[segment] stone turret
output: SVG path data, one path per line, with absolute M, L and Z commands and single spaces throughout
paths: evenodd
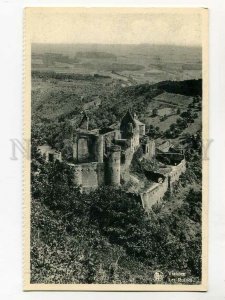
M 120 185 L 120 170 L 121 152 L 121 147 L 116 145 L 115 145 L 111 147 L 111 149 L 110 154 L 108 158 L 108 165 L 107 180 L 109 185 L 117 186 Z

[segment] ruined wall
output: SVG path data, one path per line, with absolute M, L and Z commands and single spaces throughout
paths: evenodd
M 157 143 L 156 144 L 156 148 L 161 151 L 164 152 L 168 152 L 170 148 L 171 144 L 170 141 L 163 141 L 161 144 Z
M 142 202 L 143 208 L 147 211 L 149 211 L 154 204 L 161 201 L 165 194 L 168 190 L 172 191 L 173 189 L 173 183 L 174 183 L 179 180 L 180 175 L 186 171 L 186 162 L 187 161 L 183 160 L 182 161 L 179 165 L 175 166 L 172 167 L 172 171 L 166 176 L 165 180 L 161 183 L 155 183 L 148 189 L 142 193 L 140 195 Z
M 62 156 L 61 152 L 54 149 L 51 146 L 47 145 L 41 145 L 43 146 L 39 146 L 38 149 L 43 157 L 44 157 L 46 161 L 53 162 L 55 162 L 57 160 L 61 162 L 62 160 Z
M 77 142 L 78 144 L 78 154 L 77 152 L 78 161 L 81 162 L 87 160 L 89 157 L 88 140 L 88 138 L 84 137 L 80 137 L 82 138 L 79 138 Z
M 82 162 L 88 159 L 89 157 L 88 139 L 88 137 L 76 137 L 76 138 L 73 144 L 73 157 L 76 161 L 81 162 Z
M 132 159 L 133 159 L 134 151 L 130 148 L 126 149 L 123 153 L 124 157 L 122 161 L 121 162 L 121 174 L 124 176 L 126 176 L 127 173 L 129 173 L 129 171 Z
M 158 202 L 160 202 L 168 189 L 168 178 L 166 177 L 164 181 L 161 183 L 154 183 L 149 189 L 142 193 L 140 195 L 143 207 L 146 211 L 149 211 L 153 205 L 157 203 Z
M 102 162 L 103 160 L 103 150 L 102 139 L 93 135 L 86 135 L 84 134 L 80 135 L 78 134 L 75 138 L 73 144 L 73 157 L 76 161 L 80 163 L 87 162 L 95 162 L 99 161 Z
M 139 134 L 139 130 L 135 128 L 132 139 L 132 143 L 135 151 L 138 147 L 140 142 L 139 141 L 140 137 Z
M 101 186 L 105 185 L 105 164 L 103 163 L 98 163 L 97 166 L 97 174 L 98 182 L 99 186 Z
M 82 186 L 85 190 L 85 188 L 90 188 L 90 187 L 94 189 L 98 187 L 98 183 L 97 168 L 97 164 L 95 163 L 89 163 L 85 164 L 82 164 L 82 170 L 81 168 L 82 176 Z
M 143 157 L 149 160 L 153 159 L 155 156 L 155 141 L 153 140 L 147 140 L 149 141 L 145 144 L 143 146 L 144 151 L 143 152 Z
M 139 134 L 140 136 L 144 136 L 145 134 L 145 125 L 143 124 L 144 125 L 139 125 Z
M 88 191 L 92 189 L 96 189 L 99 186 L 104 185 L 104 164 L 102 163 L 93 162 L 91 163 L 83 163 L 78 165 L 70 164 L 74 169 L 74 181 L 75 185 L 80 186 L 83 192 L 84 191 Z
M 120 132 L 119 130 L 113 130 L 115 131 L 108 132 L 104 134 L 103 135 L 103 153 L 106 154 L 107 154 L 114 140 L 119 139 L 121 137 Z
M 173 190 L 173 183 L 174 183 L 179 180 L 180 175 L 186 171 L 186 162 L 184 158 L 177 166 L 174 166 L 173 165 L 172 170 L 168 176 L 169 186 L 171 193 Z

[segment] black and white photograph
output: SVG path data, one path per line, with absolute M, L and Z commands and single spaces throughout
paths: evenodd
M 25 16 L 25 137 L 30 145 L 30 159 L 25 158 L 25 289 L 102 290 L 187 290 L 203 291 L 207 289 L 207 148 L 208 121 L 207 78 L 207 9 L 201 8 L 135 8 L 26 8 Z

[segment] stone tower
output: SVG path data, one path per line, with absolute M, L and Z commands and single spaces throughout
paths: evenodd
M 115 145 L 111 147 L 111 149 L 110 154 L 108 158 L 107 169 L 107 183 L 110 185 L 116 186 L 120 185 L 120 171 L 121 153 L 121 147 L 116 145 Z
M 134 133 L 134 130 L 136 126 L 134 119 L 130 110 L 129 109 L 123 118 L 122 118 L 120 126 L 121 135 L 123 139 L 132 138 Z

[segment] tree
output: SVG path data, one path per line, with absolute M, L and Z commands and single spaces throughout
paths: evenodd
M 155 117 L 158 115 L 158 111 L 155 107 L 152 111 L 152 116 Z
M 161 136 L 163 134 L 160 132 L 160 128 L 158 126 L 156 127 L 155 127 L 152 125 L 149 126 L 148 136 L 152 138 L 157 138 Z
M 184 119 L 178 118 L 177 121 L 177 125 L 180 129 L 184 129 L 187 128 L 188 124 L 187 126 L 187 121 Z

